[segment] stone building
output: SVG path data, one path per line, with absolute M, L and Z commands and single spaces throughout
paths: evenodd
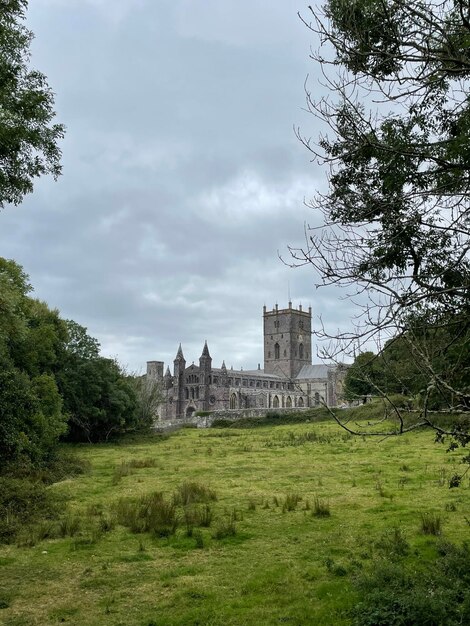
M 245 409 L 265 409 L 300 408 L 321 405 L 336 406 L 341 400 L 342 383 L 344 379 L 345 367 L 336 365 L 312 364 L 311 317 L 311 307 L 305 312 L 300 305 L 296 310 L 290 302 L 287 309 L 279 309 L 277 305 L 271 312 L 263 308 L 264 331 L 264 369 L 250 370 L 227 369 L 224 361 L 220 368 L 213 368 L 207 341 L 204 345 L 198 365 L 192 364 L 188 367 L 180 344 L 173 365 L 173 373 L 167 368 L 164 375 L 164 362 L 150 360 L 147 364 L 147 376 L 158 380 L 162 388 L 163 400 L 159 413 L 161 420 L 190 417 L 197 412 L 239 411 Z

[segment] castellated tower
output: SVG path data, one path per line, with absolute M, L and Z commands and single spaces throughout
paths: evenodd
M 163 381 L 163 373 L 164 363 L 160 361 L 147 361 L 147 376 L 150 378 L 155 379 L 159 381 Z
M 304 365 L 310 365 L 312 356 L 311 337 L 311 306 L 307 311 L 303 311 L 301 304 L 298 309 L 291 308 L 293 303 L 289 302 L 288 309 L 278 309 L 278 305 L 271 311 L 266 311 L 266 305 L 263 309 L 264 327 L 264 370 L 266 374 L 274 374 L 292 379 L 296 377 Z

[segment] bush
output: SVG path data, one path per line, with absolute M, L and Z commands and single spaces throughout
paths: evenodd
M 436 561 L 432 563 L 425 570 L 407 573 L 402 564 L 385 562 L 381 560 L 375 563 L 370 573 L 356 579 L 356 584 L 362 599 L 352 611 L 353 626 L 424 626 L 439 625 L 453 626 L 470 623 L 470 549 L 465 543 L 461 548 L 449 543 L 441 543 L 438 547 L 438 556 Z
M 18 532 L 24 527 L 44 519 L 53 519 L 58 516 L 60 501 L 56 494 L 47 490 L 44 484 L 40 482 L 6 477 L 0 477 L 0 543 L 8 543 L 14 540 Z

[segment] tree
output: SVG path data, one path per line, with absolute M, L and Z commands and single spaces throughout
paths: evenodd
M 423 409 L 411 426 L 402 421 L 376 433 L 396 434 L 423 424 L 432 426 L 440 435 L 453 434 L 463 446 L 470 441 L 470 437 L 457 428 L 443 429 L 428 414 L 430 398 L 443 398 L 443 404 L 453 410 L 468 410 L 470 403 L 470 373 L 467 354 L 470 343 L 470 100 L 468 96 L 470 72 L 470 8 L 466 0 L 327 0 L 323 11 L 310 7 L 310 18 L 302 20 L 320 41 L 321 49 L 311 56 L 321 65 L 329 95 L 317 101 L 307 89 L 307 108 L 324 122 L 327 131 L 316 144 L 298 132 L 298 136 L 316 159 L 329 167 L 329 191 L 313 199 L 310 206 L 324 215 L 323 227 L 307 230 L 305 248 L 293 249 L 294 263 L 311 263 L 320 277 L 319 285 L 347 285 L 351 297 L 367 295 L 367 302 L 353 332 L 335 336 L 338 341 L 332 355 L 366 350 L 375 340 L 381 356 L 386 340 L 400 341 L 416 363 L 423 381 Z M 453 351 L 452 371 L 456 376 L 448 376 L 449 359 L 430 354 L 434 339 L 438 339 L 441 355 Z
M 162 387 L 160 381 L 154 378 L 147 376 L 140 376 L 134 375 L 128 377 L 128 381 L 132 386 L 136 394 L 137 402 L 137 408 L 139 424 L 143 428 L 150 428 L 156 421 L 158 414 L 158 410 L 163 401 Z
M 32 191 L 34 178 L 46 174 L 52 174 L 56 179 L 61 172 L 60 159 L 61 153 L 57 142 L 64 136 L 64 125 L 51 123 L 55 115 L 53 108 L 54 98 L 45 76 L 36 70 L 29 69 L 30 54 L 29 49 L 33 36 L 23 23 L 28 0 L 2 0 L 0 11 L 0 208 L 4 207 L 5 203 L 19 204 L 26 194 Z
M 48 461 L 54 453 L 60 436 L 66 432 L 66 417 L 62 412 L 62 399 L 59 394 L 54 373 L 60 352 L 61 343 L 66 339 L 65 326 L 56 312 L 49 309 L 47 305 L 28 296 L 31 289 L 28 278 L 21 267 L 13 261 L 0 258 L 0 456 L 2 463 L 16 463 L 20 461 L 40 465 Z
M 135 392 L 131 384 L 125 378 L 119 366 L 114 360 L 100 357 L 91 359 L 85 359 L 75 358 L 70 366 L 59 373 L 59 387 L 64 400 L 64 406 L 69 418 L 69 433 L 68 438 L 73 441 L 85 441 L 94 442 L 108 440 L 110 436 L 116 436 L 134 428 L 137 423 L 137 401 Z
M 355 360 L 353 364 L 348 369 L 345 377 L 344 386 L 344 395 L 347 400 L 360 400 L 365 402 L 367 396 L 373 395 L 377 395 L 377 386 L 379 383 L 378 376 L 380 375 L 377 364 L 377 356 L 372 352 L 368 351 L 360 354 Z

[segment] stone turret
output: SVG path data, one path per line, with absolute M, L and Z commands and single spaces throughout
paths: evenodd
M 163 378 L 164 384 L 164 388 L 166 389 L 170 389 L 172 386 L 172 379 L 169 367 L 167 367 L 165 374 Z
M 174 362 L 174 385 L 176 388 L 175 398 L 176 404 L 176 416 L 180 416 L 183 412 L 184 398 L 184 374 L 186 366 L 186 362 L 183 353 L 182 348 L 180 343 Z
M 211 374 L 212 366 L 212 361 L 207 344 L 207 340 L 205 342 L 201 356 L 199 360 L 200 367 L 201 383 L 206 384 L 209 382 L 209 378 Z
M 225 361 L 223 361 L 221 368 L 221 382 L 224 387 L 227 387 L 228 385 L 228 377 Z
M 201 356 L 199 360 L 200 382 L 200 397 L 203 402 L 203 410 L 208 410 L 209 406 L 209 387 L 211 383 L 212 361 L 207 344 L 207 340 L 205 342 Z

